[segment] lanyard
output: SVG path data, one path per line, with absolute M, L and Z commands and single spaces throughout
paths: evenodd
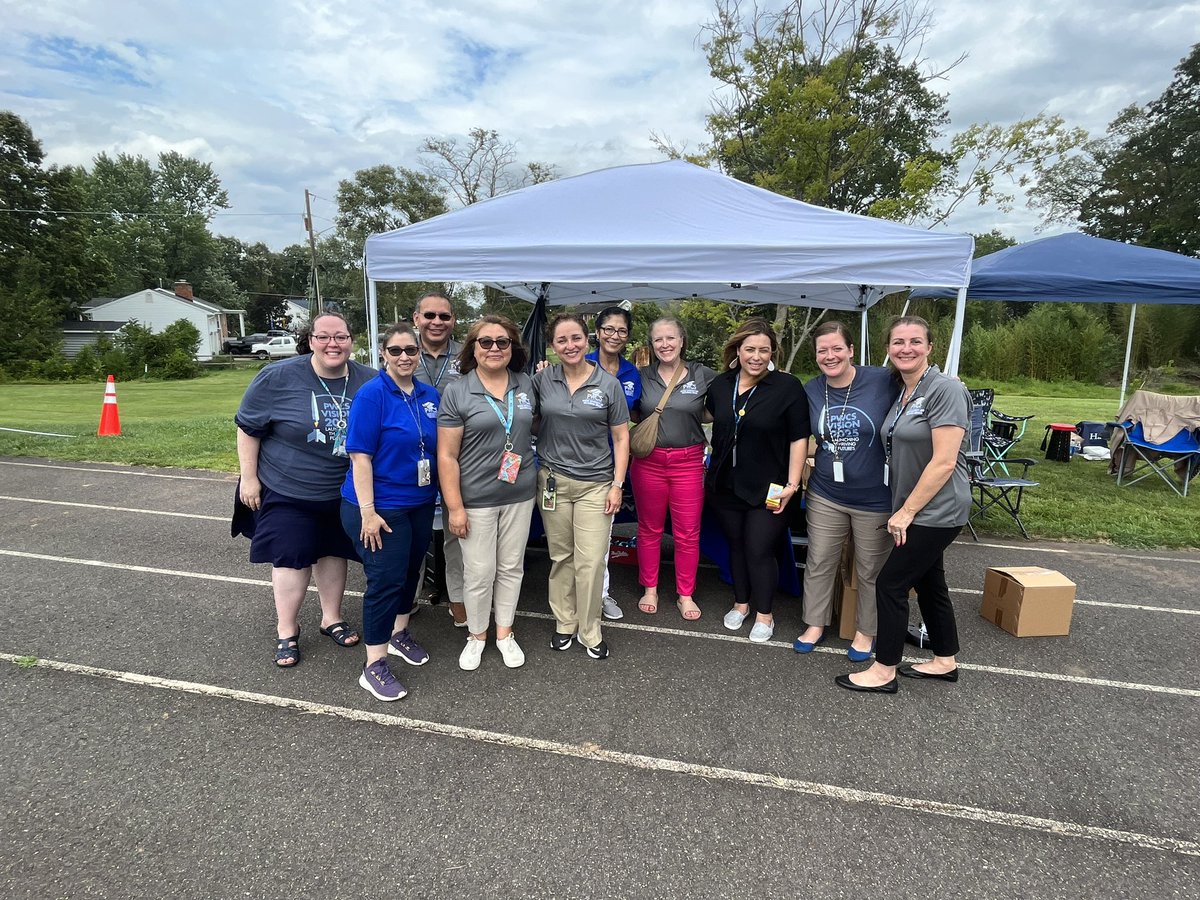
M 511 435 L 514 418 L 514 389 L 510 388 L 507 394 L 507 417 L 502 413 L 499 407 L 490 395 L 485 394 L 485 398 L 499 419 L 505 430 L 505 450 L 510 451 L 514 448 L 511 439 Z
M 421 459 L 426 459 L 424 439 L 424 434 L 420 418 L 414 410 L 413 403 L 409 401 L 409 396 L 402 389 L 398 389 L 403 401 L 416 428 L 419 443 L 419 447 Z M 415 401 L 415 384 L 414 386 L 414 403 Z
M 428 365 L 428 361 L 426 357 L 426 353 L 422 347 L 421 352 L 422 367 L 428 378 L 432 379 L 432 386 L 436 388 L 440 388 L 440 381 L 445 373 L 451 358 L 449 350 L 449 345 L 447 345 L 447 350 L 440 369 L 436 378 L 432 374 Z
M 828 433 L 822 435 L 822 439 L 829 444 L 832 449 L 835 459 L 840 459 L 840 450 L 834 439 L 831 413 L 828 377 L 825 376 L 825 429 Z M 846 393 L 843 401 L 840 420 L 844 422 L 853 383 L 853 375 L 851 381 L 846 387 Z
M 732 465 L 737 466 L 737 444 L 741 421 L 746 414 L 747 408 L 758 385 L 757 383 L 751 388 L 740 408 L 738 406 L 738 397 L 740 385 L 740 371 L 735 377 L 735 384 L 732 397 L 733 431 Z
M 331 389 L 321 376 L 317 375 L 318 379 L 330 398 L 334 403 L 337 411 L 338 419 L 336 423 L 336 428 L 340 430 L 346 426 L 346 414 L 343 409 L 343 404 L 346 398 L 346 392 L 349 380 L 349 371 L 342 389 L 340 398 L 335 398 Z M 314 419 L 319 417 L 314 408 Z M 319 422 L 314 421 L 314 428 L 318 426 Z
M 898 407 L 897 413 L 891 424 L 887 432 L 885 441 L 886 447 L 886 456 L 889 461 L 891 456 L 893 435 L 895 430 L 902 415 L 915 398 L 916 394 L 924 380 L 932 370 L 933 366 L 928 366 L 906 400 L 901 396 Z

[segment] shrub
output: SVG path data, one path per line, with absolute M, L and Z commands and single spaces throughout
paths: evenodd
M 185 350 L 176 347 L 170 351 L 159 373 L 166 379 L 189 379 L 197 377 L 201 372 L 201 368 L 192 354 Z

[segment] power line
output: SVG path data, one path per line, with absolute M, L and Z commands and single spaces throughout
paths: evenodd
M 65 210 L 43 209 L 9 208 L 0 208 L 0 212 L 15 213 L 25 213 L 41 215 L 70 215 L 107 217 L 112 216 L 139 217 L 181 218 L 191 216 L 225 217 L 236 216 L 246 217 L 283 216 L 303 216 L 300 211 L 284 212 L 241 213 L 237 212 L 194 213 L 180 212 L 130 212 L 115 210 Z

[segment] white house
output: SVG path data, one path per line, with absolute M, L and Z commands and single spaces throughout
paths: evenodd
M 289 298 L 285 298 L 285 319 L 287 328 L 294 332 L 298 332 L 309 321 L 309 300 L 302 298 Z
M 84 304 L 83 313 L 87 319 L 126 323 L 131 319 L 159 334 L 178 319 L 186 319 L 196 326 L 202 336 L 196 359 L 207 360 L 221 353 L 223 341 L 230 337 L 229 315 L 237 315 L 239 325 L 238 332 L 244 334 L 244 310 L 223 308 L 195 297 L 188 281 L 175 282 L 174 291 L 161 288 L 150 288 L 116 299 L 100 299 Z

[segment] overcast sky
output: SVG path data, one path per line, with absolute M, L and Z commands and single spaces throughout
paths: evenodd
M 711 0 L 460 0 L 381 2 L 370 0 L 209 0 L 199 3 L 104 0 L 0 0 L 0 106 L 26 118 L 52 162 L 88 165 L 98 152 L 140 154 L 150 158 L 170 148 L 212 163 L 229 193 L 233 208 L 215 220 L 213 231 L 266 242 L 275 249 L 305 240 L 301 219 L 305 187 L 320 197 L 314 208 L 318 229 L 331 227 L 337 182 L 361 168 L 384 163 L 417 167 L 416 149 L 425 137 L 463 135 L 474 126 L 494 129 L 517 143 L 521 159 L 554 163 L 562 175 L 662 159 L 649 140 L 652 130 L 694 148 L 705 141 L 704 121 L 713 88 L 700 47 L 699 28 L 711 15 Z M 953 131 L 975 122 L 1006 123 L 1041 112 L 1056 113 L 1098 136 L 1121 108 L 1157 98 L 1199 35 L 1200 3 L 1147 0 L 932 0 L 937 23 L 926 47 L 932 65 L 945 65 L 963 51 L 970 55 L 936 89 L 948 93 Z M 981 232 L 995 227 L 1023 241 L 1035 237 L 1036 216 L 1020 208 L 1010 215 L 971 206 L 950 222 L 954 230 Z

